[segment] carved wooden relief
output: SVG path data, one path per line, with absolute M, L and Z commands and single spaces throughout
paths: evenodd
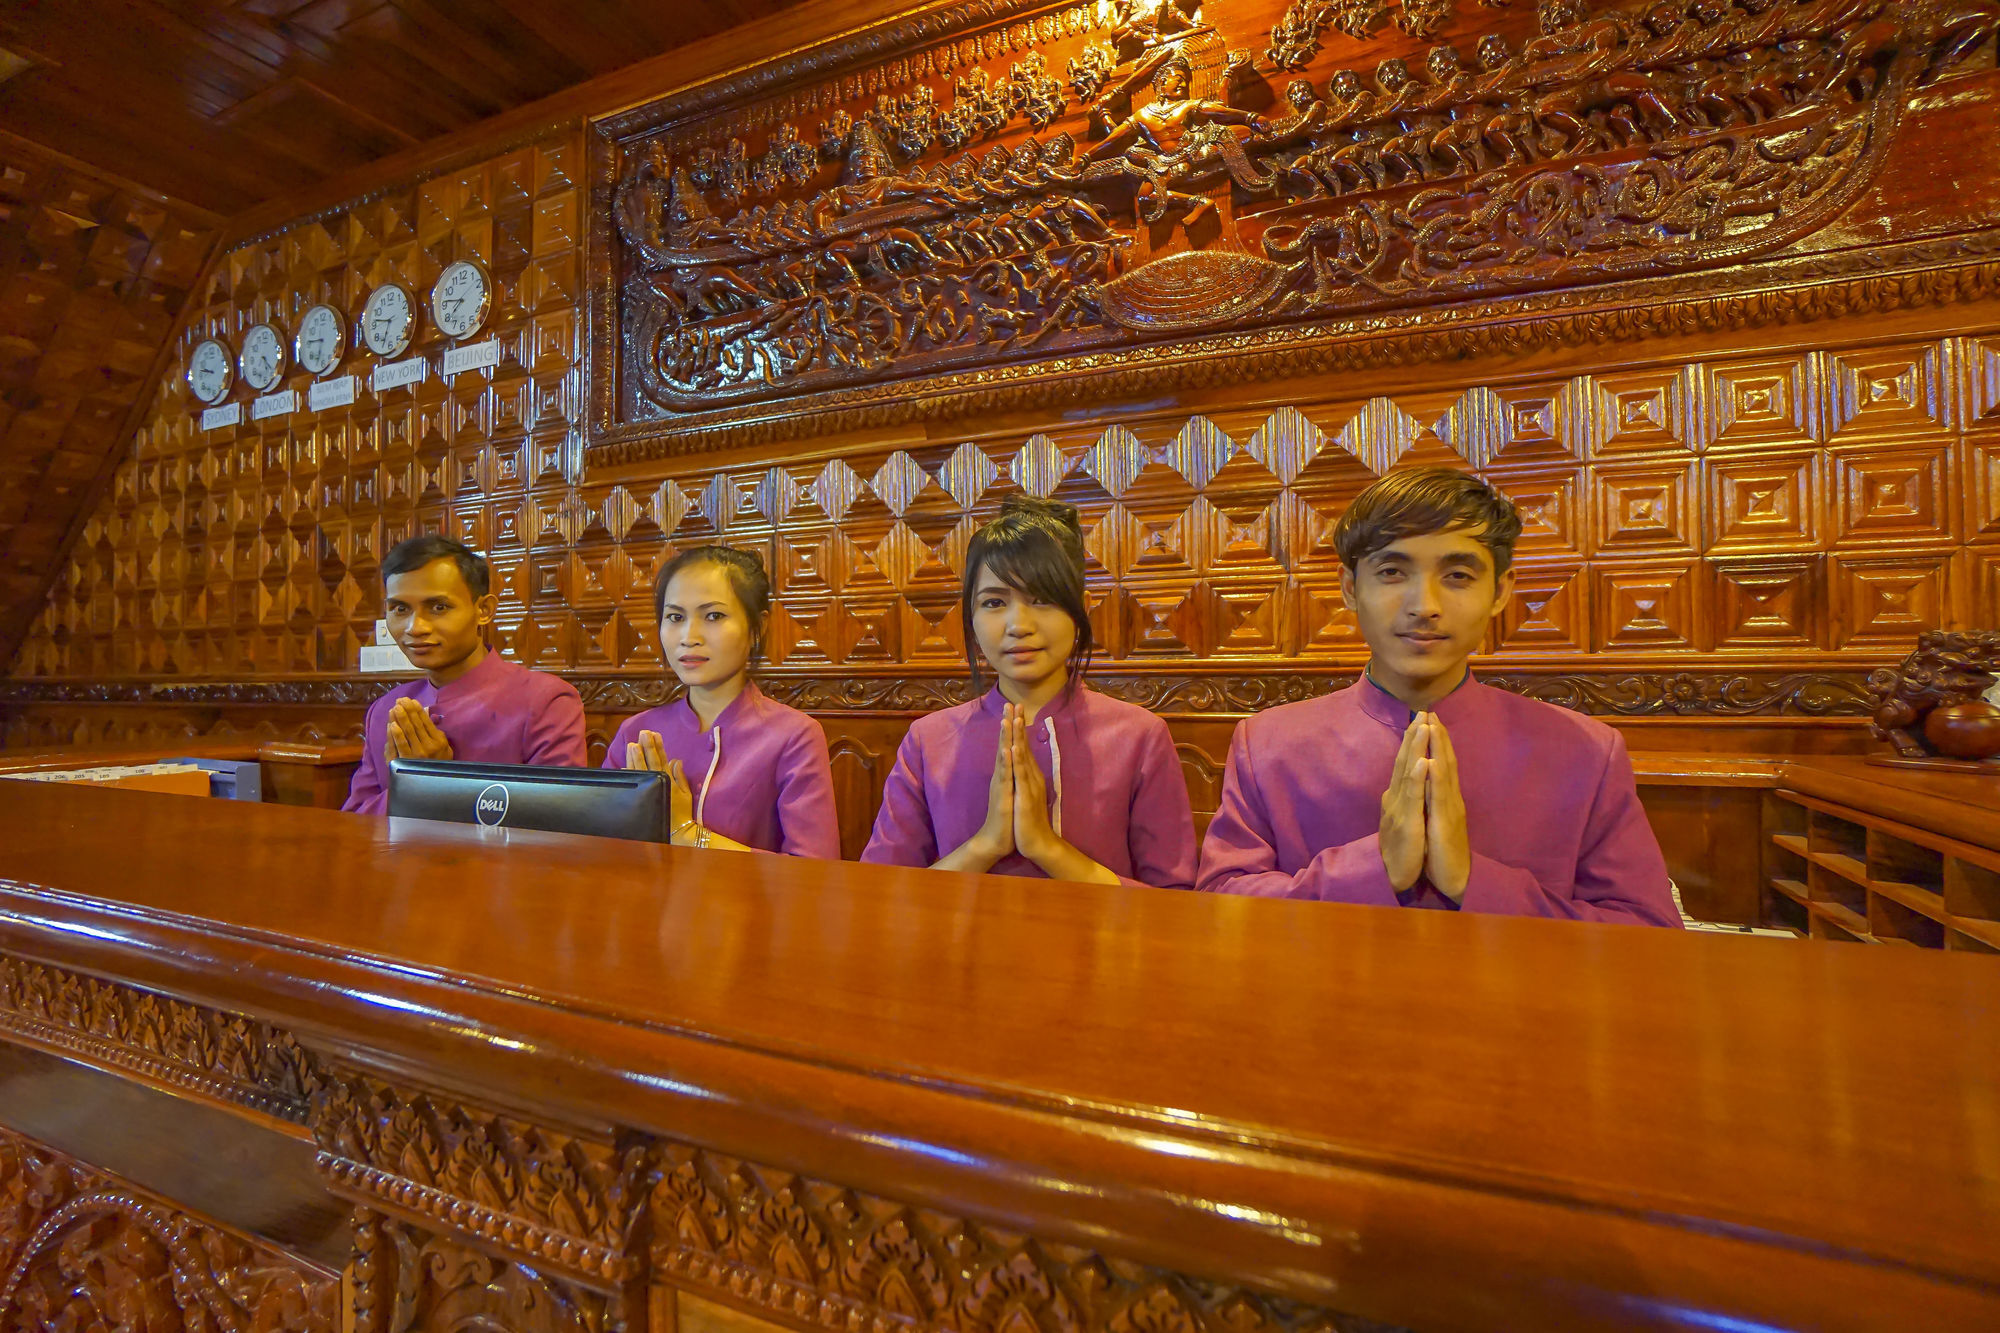
M 263 1023 L 60 968 L 0 955 L 0 1029 L 15 1039 L 52 1048 L 107 1067 L 302 1124 L 323 1077 L 318 1060 L 289 1033 Z
M 911 380 L 957 392 L 972 371 L 1051 364 L 1072 375 L 1102 369 L 1087 353 L 1147 342 L 1268 326 L 1741 263 L 1816 231 L 1861 195 L 1893 144 L 1905 104 L 1990 35 L 2000 10 L 1880 0 L 1755 0 L 1597 12 L 1580 0 L 1549 0 L 1506 13 L 1431 0 L 1396 7 L 1295 0 L 1266 34 L 1255 30 L 1260 8 L 1221 0 L 1117 0 L 1068 7 L 966 5 L 943 11 L 886 65 L 787 96 L 715 111 L 697 94 L 622 113 L 599 125 L 598 168 L 609 276 L 595 288 L 597 432 L 616 458 L 686 446 L 691 429 L 748 427 L 831 405 L 884 399 L 831 392 Z
M 90 1329 L 142 1330 L 146 1333 L 206 1333 L 210 1330 L 259 1330 L 263 1333 L 332 1333 L 341 1326 L 339 1281 L 274 1249 L 190 1217 L 106 1174 L 7 1130 L 0 1129 L 0 1318 L 0 1325 L 27 1333 L 54 1333 Z
M 656 1282 L 711 1295 L 805 1330 L 881 1333 L 910 1328 L 956 1333 L 1382 1333 L 1395 1332 L 1373 1321 L 1266 1297 L 1234 1285 L 1195 1279 L 908 1206 L 848 1188 L 674 1144 L 661 1144 L 648 1207 L 652 1240 L 648 1261 Z
M 432 1330 L 476 1329 L 493 1333 L 605 1333 L 622 1325 L 607 1316 L 607 1301 L 598 1293 L 579 1290 L 522 1265 L 494 1257 L 475 1248 L 429 1234 L 396 1220 L 359 1208 L 354 1222 L 353 1333 L 428 1333 Z
M 589 1284 L 614 1286 L 631 1276 L 634 1265 L 627 1244 L 646 1153 L 636 1146 L 620 1150 L 610 1143 L 400 1089 L 369 1077 L 345 1073 L 327 1083 L 313 1103 L 312 1124 L 321 1170 L 335 1190 L 370 1206 L 387 1208 L 452 1229 L 539 1267 L 568 1274 Z

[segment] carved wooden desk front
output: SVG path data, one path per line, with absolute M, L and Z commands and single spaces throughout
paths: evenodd
M 1977 957 L 1013 881 L 344 817 L 327 811 L 22 784 L 0 807 L 0 1327 L 578 1332 L 1319 1333 L 1323 1330 L 1637 1328 L 1990 1329 L 2000 1322 L 2000 1181 L 1983 1155 L 2000 1101 L 2000 963 Z

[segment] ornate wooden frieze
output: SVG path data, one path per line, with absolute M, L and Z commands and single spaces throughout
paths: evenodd
M 1485 683 L 1596 716 L 1863 717 L 1870 711 L 1864 671 L 1704 671 L 1526 672 L 1481 671 Z M 88 687 L 73 693 L 66 682 L 12 682 L 0 684 L 0 702 L 30 706 L 83 703 L 112 703 L 259 708 L 306 706 L 359 708 L 395 683 L 339 681 L 223 682 L 198 686 L 132 682 Z M 1340 689 L 1357 679 L 1352 669 L 1310 673 L 1092 673 L 1091 688 L 1118 699 L 1167 713 L 1247 713 Z M 812 712 L 928 712 L 962 703 L 973 693 L 966 677 L 934 673 L 894 676 L 760 673 L 760 689 L 784 703 Z M 676 698 L 680 688 L 660 677 L 568 675 L 590 711 L 617 714 L 636 713 Z
M 1228 0 L 1124 0 L 1019 22 L 1034 49 L 939 40 L 900 59 L 895 77 L 849 81 L 827 119 L 767 122 L 753 109 L 701 116 L 694 101 L 675 98 L 600 126 L 598 175 L 609 276 L 594 288 L 596 432 L 610 459 L 686 445 L 694 428 L 825 429 L 870 392 L 896 395 L 904 411 L 1006 366 L 1029 376 L 1106 369 L 1102 355 L 1140 342 L 1172 345 L 1221 327 L 1257 346 L 1248 330 L 1313 323 L 1312 338 L 1370 331 L 1326 318 L 1725 266 L 1768 254 L 1827 224 L 1872 181 L 1914 90 L 1949 73 L 1993 28 L 1998 10 L 1882 0 L 1746 0 L 1595 13 L 1578 0 L 1501 14 L 1426 0 L 1394 10 L 1396 38 L 1367 68 L 1339 68 L 1320 40 L 1333 27 L 1365 47 L 1392 15 L 1385 3 L 1295 3 L 1258 57 Z
M 353 1333 L 430 1333 L 434 1330 L 503 1330 L 507 1333 L 608 1333 L 626 1326 L 601 1293 L 574 1287 L 531 1268 L 363 1208 L 355 1211 L 352 1267 Z
M 305 1123 L 309 1102 L 323 1080 L 319 1060 L 289 1033 L 256 1020 L 42 964 L 0 954 L 0 1031 L 110 1067 L 297 1123 Z
M 341 1326 L 339 1281 L 274 1249 L 191 1217 L 103 1173 L 5 1129 L 0 1129 L 0 1326 L 22 1333 L 70 1333 L 77 1330 L 129 1330 L 133 1333 L 332 1333 Z
M 315 1099 L 313 1124 L 321 1168 L 334 1190 L 356 1201 L 356 1328 L 387 1333 L 437 1325 L 420 1314 L 444 1303 L 536 1303 L 553 1328 L 597 1330 L 616 1317 L 634 1279 L 716 1297 L 798 1327 L 858 1333 L 1357 1333 L 1375 1327 L 1346 1316 L 1007 1232 L 674 1142 L 560 1130 L 360 1074 L 341 1073 Z
M 1053 1243 L 680 1145 L 662 1144 L 649 1200 L 653 1279 L 752 1308 L 799 1328 L 865 1333 L 1392 1333 L 1371 1321 L 1104 1256 L 1079 1247 Z
M 393 1086 L 365 1075 L 345 1071 L 328 1081 L 314 1099 L 312 1122 L 320 1169 L 336 1191 L 365 1205 L 401 1214 L 592 1285 L 608 1288 L 631 1278 L 637 1262 L 628 1247 L 646 1155 L 642 1147 L 624 1146 Z

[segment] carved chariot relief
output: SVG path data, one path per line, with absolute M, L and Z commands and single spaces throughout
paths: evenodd
M 1048 26 L 1053 39 L 933 74 L 805 125 L 778 123 L 755 150 L 729 117 L 674 122 L 672 103 L 601 127 L 615 239 L 603 324 L 621 337 L 606 427 L 708 423 L 804 410 L 815 393 L 1009 367 L 1089 367 L 1088 352 L 1303 322 L 1336 335 L 1349 315 L 1723 266 L 1772 252 L 1826 225 L 1874 178 L 1912 92 L 1955 68 L 1992 33 L 2000 7 L 1886 0 L 1669 0 L 1614 10 L 1572 0 L 1498 7 L 1427 0 L 1297 0 L 1268 31 L 1251 31 L 1226 0 L 1118 0 Z

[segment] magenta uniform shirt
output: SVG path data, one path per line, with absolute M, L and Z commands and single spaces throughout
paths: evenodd
M 1455 748 L 1473 856 L 1462 910 L 1673 926 L 1680 925 L 1662 855 L 1640 804 L 1627 751 L 1616 730 L 1579 714 L 1468 680 L 1434 709 Z M 1399 898 L 1389 883 L 1379 850 L 1380 803 L 1413 711 L 1365 678 L 1332 695 L 1266 710 L 1242 722 L 1233 737 L 1219 807 L 1204 839 L 1198 888 L 1208 891 L 1371 904 L 1451 908 L 1451 902 L 1422 879 Z
M 1029 728 L 1030 743 L 1053 803 L 1060 792 L 1060 835 L 1081 851 L 1131 884 L 1186 888 L 1194 883 L 1196 850 L 1185 778 L 1166 724 L 1151 712 L 1078 687 L 1050 703 Z M 980 699 L 917 719 L 901 745 L 862 861 L 927 867 L 971 837 L 985 821 L 1005 699 L 996 688 Z M 1016 851 L 995 864 L 991 873 L 1043 878 L 1043 870 Z
M 576 767 L 588 764 L 583 708 L 576 689 L 556 676 L 530 671 L 490 650 L 478 665 L 440 690 L 425 678 L 396 687 L 369 707 L 364 724 L 364 753 L 343 809 L 352 812 L 386 814 L 388 773 L 383 755 L 390 711 L 398 699 L 409 697 L 420 703 L 450 742 L 455 761 Z
M 763 696 L 753 682 L 724 709 L 709 732 L 702 732 L 695 712 L 684 698 L 640 713 L 621 724 L 606 754 L 604 768 L 625 768 L 627 746 L 648 729 L 660 734 L 667 758 L 680 760 L 696 802 L 697 818 L 706 828 L 747 846 L 790 855 L 832 860 L 841 859 L 828 747 L 821 726 L 808 715 Z

